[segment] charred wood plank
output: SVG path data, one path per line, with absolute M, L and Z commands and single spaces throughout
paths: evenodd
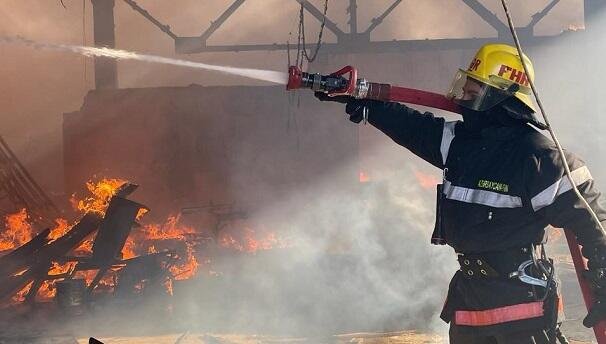
M 128 196 L 136 190 L 139 186 L 140 185 L 128 182 L 126 182 L 120 186 L 116 191 L 114 195 L 118 197 L 126 198 Z
M 35 302 L 35 298 L 43 282 L 43 279 L 37 277 L 36 280 L 35 278 L 31 287 L 26 296 L 25 302 L 30 303 L 31 303 Z M 46 274 L 46 271 L 44 271 L 44 274 Z M 42 272 L 39 273 L 42 274 Z M 49 268 L 45 269 L 46 270 Z
M 109 270 L 110 266 L 103 266 L 103 267 L 99 269 L 94 278 L 88 287 L 87 291 L 88 291 L 89 295 L 99 283 L 107 271 Z
M 0 277 L 13 275 L 24 269 L 34 262 L 36 253 L 49 241 L 48 236 L 50 233 L 50 229 L 48 228 L 41 232 L 28 242 L 4 256 L 0 257 Z
M 21 290 L 29 284 L 33 280 L 35 275 L 34 271 L 27 270 L 23 274 L 16 276 L 10 276 L 6 278 L 3 278 L 0 284 L 0 302 L 4 302 L 8 300 L 12 296 L 16 293 Z
M 28 264 L 29 269 L 22 274 L 17 276 L 6 276 L 0 280 L 0 301 L 4 300 L 23 288 L 33 280 L 44 280 L 53 261 L 57 261 L 62 256 L 83 242 L 86 237 L 97 229 L 101 223 L 101 219 L 100 215 L 93 213 L 86 213 L 72 229 L 63 236 L 39 249 L 34 256 L 35 259 Z M 30 290 L 35 295 L 37 288 L 30 288 L 36 291 Z
M 101 224 L 97 235 L 93 244 L 93 252 L 92 261 L 96 263 L 100 266 L 110 265 L 117 259 L 121 259 L 121 252 L 137 216 L 139 210 L 146 207 L 136 202 L 120 197 L 114 196 L 110 201 L 104 218 Z
M 94 232 L 100 225 L 102 220 L 100 215 L 93 213 L 86 213 L 75 226 L 64 235 L 46 246 L 41 251 L 42 258 L 53 259 L 57 259 L 61 256 L 63 256 L 83 242 L 87 236 Z
M 138 203 L 115 195 L 110 201 L 104 218 L 101 224 L 93 245 L 93 254 L 90 263 L 99 267 L 99 270 L 91 283 L 88 287 L 88 291 L 91 292 L 101 280 L 103 276 L 115 261 L 122 258 L 121 252 L 136 219 L 139 210 L 143 208 L 148 209 L 143 205 Z

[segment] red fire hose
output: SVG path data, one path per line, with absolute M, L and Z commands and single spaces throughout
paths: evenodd
M 420 90 L 370 82 L 363 79 L 356 79 L 357 73 L 355 68 L 348 66 L 330 75 L 311 74 L 303 72 L 296 67 L 289 67 L 289 79 L 287 90 L 302 88 L 310 88 L 316 91 L 322 91 L 332 95 L 347 95 L 362 99 L 370 99 L 406 103 L 430 107 L 460 114 L 461 110 L 459 106 L 443 95 Z M 572 232 L 568 230 L 564 230 L 576 273 L 587 310 L 593 305 L 594 301 L 593 293 L 588 282 L 581 274 L 587 269 L 587 263 L 581 253 L 581 248 Z M 606 320 L 603 320 L 593 327 L 598 344 L 606 344 Z M 349 79 L 344 78 L 345 73 L 350 75 Z

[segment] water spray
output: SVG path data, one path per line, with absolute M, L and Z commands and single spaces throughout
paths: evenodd
M 265 70 L 213 65 L 197 62 L 153 55 L 141 54 L 134 52 L 116 49 L 74 45 L 46 43 L 37 42 L 20 37 L 0 37 L 0 43 L 7 44 L 18 44 L 30 47 L 36 49 L 40 49 L 69 52 L 91 57 L 104 57 L 119 60 L 135 60 L 153 63 L 165 64 L 189 68 L 215 71 L 226 74 L 234 75 L 267 82 L 284 85 L 287 83 L 288 75 L 282 72 Z

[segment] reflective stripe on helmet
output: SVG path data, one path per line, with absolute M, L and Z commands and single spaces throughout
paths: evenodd
M 529 303 L 519 304 L 486 310 L 478 311 L 464 311 L 460 310 L 455 312 L 455 325 L 474 326 L 484 326 L 498 324 L 513 321 L 540 317 L 544 315 L 543 300 Z
M 442 157 L 443 163 L 445 166 L 450 146 L 451 143 L 454 138 L 455 134 L 455 128 L 457 121 L 453 121 L 444 123 L 443 132 L 440 149 Z
M 450 181 L 444 181 L 444 194 L 447 199 L 455 200 L 468 203 L 480 204 L 497 208 L 515 208 L 522 207 L 522 201 L 520 197 L 516 196 L 507 195 L 485 190 L 474 189 L 457 186 L 453 186 Z
M 548 206 L 555 202 L 556 198 L 560 195 L 572 189 L 570 182 L 566 176 L 564 176 L 535 196 L 530 200 L 534 211 L 537 211 L 544 207 Z M 590 172 L 586 166 L 583 166 L 571 172 L 572 179 L 574 180 L 576 186 L 578 186 L 592 179 L 593 179 Z

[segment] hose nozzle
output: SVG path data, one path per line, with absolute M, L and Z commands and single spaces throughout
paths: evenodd
M 329 75 L 322 75 L 316 72 L 315 74 L 303 72 L 296 66 L 289 66 L 289 77 L 286 89 L 291 90 L 303 88 L 307 88 L 316 91 L 323 92 L 335 95 L 353 95 L 356 88 L 357 76 L 357 72 L 355 68 L 348 66 L 336 72 Z M 349 73 L 349 79 L 347 79 L 342 75 Z

